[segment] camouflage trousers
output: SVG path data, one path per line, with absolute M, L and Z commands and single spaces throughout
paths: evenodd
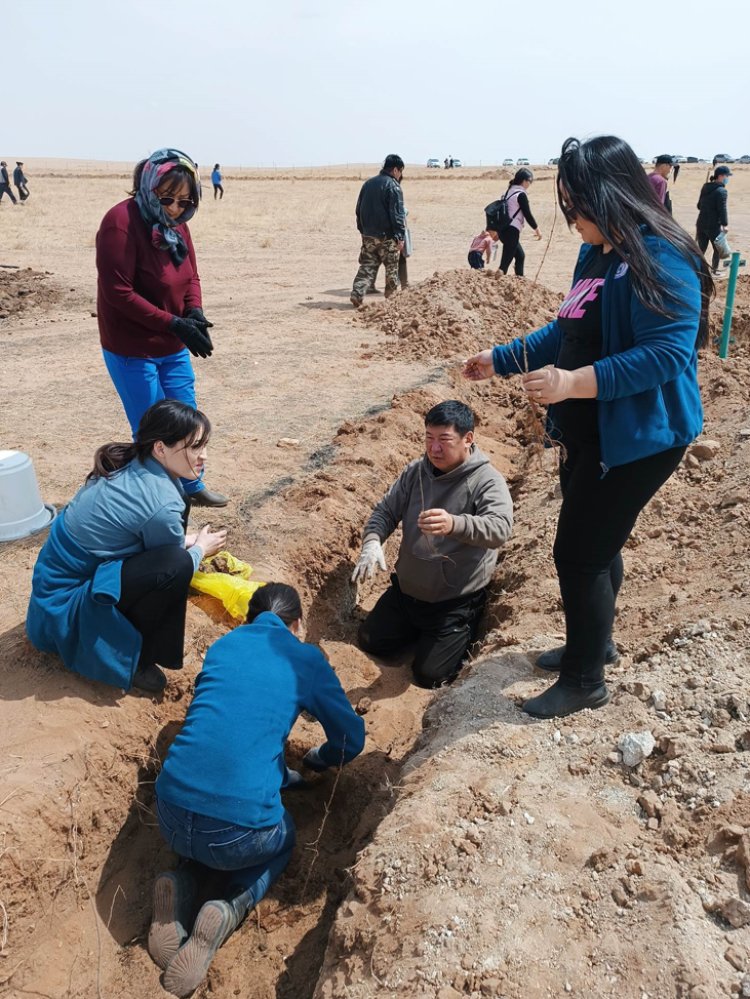
M 397 241 L 392 238 L 381 238 L 362 236 L 362 246 L 359 257 L 359 269 L 353 283 L 352 295 L 362 299 L 368 291 L 374 284 L 380 264 L 384 265 L 386 275 L 385 294 L 386 298 L 395 293 L 399 285 L 399 259 L 400 253 Z

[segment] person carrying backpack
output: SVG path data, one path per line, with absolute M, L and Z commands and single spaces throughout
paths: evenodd
M 487 229 L 497 230 L 503 249 L 499 270 L 507 274 L 511 261 L 515 261 L 514 268 L 516 276 L 523 276 L 524 268 L 525 254 L 520 242 L 521 231 L 526 222 L 531 226 L 537 239 L 543 238 L 530 208 L 527 192 L 534 180 L 532 171 L 527 168 L 522 168 L 517 171 L 506 192 L 500 200 L 487 206 Z

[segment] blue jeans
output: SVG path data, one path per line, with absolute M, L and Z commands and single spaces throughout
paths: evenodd
M 176 353 L 162 357 L 146 358 L 121 356 L 103 349 L 105 364 L 122 403 L 134 437 L 142 416 L 151 406 L 165 398 L 177 400 L 197 409 L 194 374 L 189 352 L 186 348 Z M 191 495 L 206 488 L 201 480 L 180 479 L 186 495 Z
M 296 839 L 296 830 L 290 814 L 285 810 L 280 822 L 275 826 L 264 829 L 252 829 L 202 815 L 162 801 L 156 798 L 157 812 L 161 833 L 171 849 L 183 857 L 197 862 L 213 870 L 232 872 L 229 884 L 231 896 L 234 892 L 247 894 L 249 906 L 257 905 L 288 864 Z

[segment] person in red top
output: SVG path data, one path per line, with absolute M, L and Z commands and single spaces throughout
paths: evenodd
M 201 287 L 192 240 L 187 225 L 200 203 L 200 179 L 193 160 L 177 149 L 160 149 L 135 167 L 131 197 L 110 209 L 103 219 L 96 237 L 97 295 L 97 316 L 105 364 L 122 402 L 134 436 L 143 413 L 163 398 L 175 399 L 196 409 L 195 382 L 190 356 L 209 357 L 214 348 L 208 331 L 212 325 L 202 311 Z M 221 507 L 229 502 L 226 496 L 208 490 L 202 480 L 180 480 L 192 504 Z
M 673 159 L 671 155 L 665 154 L 658 156 L 654 162 L 654 170 L 648 175 L 648 179 L 652 186 L 656 197 L 661 204 L 667 206 L 671 213 L 671 202 L 668 202 L 668 180 L 673 167 Z

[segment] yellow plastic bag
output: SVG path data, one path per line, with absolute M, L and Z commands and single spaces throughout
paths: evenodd
M 192 588 L 217 598 L 232 617 L 239 620 L 245 620 L 247 613 L 250 599 L 257 589 L 265 584 L 260 581 L 249 581 L 253 571 L 252 566 L 236 558 L 226 550 L 204 560 L 202 564 L 221 560 L 225 561 L 229 572 L 214 571 L 206 572 L 198 570 L 193 576 L 191 582 Z

